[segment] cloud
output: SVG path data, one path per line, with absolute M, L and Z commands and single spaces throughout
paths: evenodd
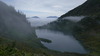
M 43 13 L 45 17 L 47 14 L 50 15 L 54 15 L 59 16 L 74 8 L 86 1 L 87 0 L 76 0 L 78 1 L 72 0 L 8 0 L 10 1 L 6 0 L 1 0 L 7 3 L 9 5 L 11 5 L 15 7 L 17 9 L 15 10 L 20 10 L 26 14 L 28 16 L 36 15 L 42 15 L 43 17 Z M 32 14 L 31 12 L 30 15 L 29 14 L 29 12 L 25 12 L 28 11 L 34 12 Z
M 57 8 L 61 8 L 63 7 L 59 5 L 55 5 L 51 7 Z

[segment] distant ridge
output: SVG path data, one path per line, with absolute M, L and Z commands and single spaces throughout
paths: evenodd
M 46 18 L 59 18 L 56 16 L 49 16 Z
M 31 18 L 40 18 L 38 16 L 34 16 Z

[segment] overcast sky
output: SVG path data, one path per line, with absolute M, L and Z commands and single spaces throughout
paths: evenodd
M 25 14 L 26 14 L 27 17 L 36 16 L 44 17 L 49 16 L 62 16 L 60 15 L 64 14 L 70 10 L 80 5 L 86 1 L 87 0 L 0 0 L 3 1 L 9 5 L 14 6 L 16 10 L 20 10 L 21 11 Z

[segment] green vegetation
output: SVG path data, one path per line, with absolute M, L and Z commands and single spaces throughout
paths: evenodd
M 53 22 L 49 24 L 44 27 L 45 29 L 47 26 L 48 29 L 52 29 L 53 26 L 53 30 L 54 29 L 58 31 L 62 32 L 66 34 L 69 34 L 66 32 L 69 32 L 70 29 L 72 32 L 71 32 L 75 37 L 77 39 L 82 43 L 80 44 L 84 44 L 82 45 L 90 52 L 83 56 L 100 56 L 100 0 L 87 0 L 86 2 L 70 11 L 67 13 L 61 16 L 58 20 L 58 21 Z M 67 20 L 63 20 L 62 18 L 67 17 L 68 16 L 87 16 L 80 21 L 76 23 L 72 23 L 74 22 L 70 23 L 69 22 L 71 21 Z M 67 24 L 68 22 L 69 24 Z M 69 28 L 69 30 L 67 29 Z
M 0 37 L 0 56 L 85 56 L 85 54 L 69 53 L 67 52 L 60 52 L 52 50 L 45 48 L 40 48 L 32 47 L 32 48 L 29 46 L 28 46 L 25 44 L 21 42 L 17 42 L 8 38 L 2 37 Z
M 41 38 L 37 38 L 33 29 L 33 32 L 31 32 L 27 33 L 28 34 L 30 35 L 26 35 L 26 33 L 27 32 L 32 30 L 25 31 L 25 32 L 23 31 L 19 32 L 18 33 L 19 29 L 21 30 L 25 30 L 23 29 L 27 30 L 26 28 L 27 26 L 25 26 L 23 25 L 19 28 L 16 28 L 16 25 L 11 25 L 12 23 L 10 24 L 11 27 L 7 27 L 10 25 L 7 24 L 4 23 L 4 19 L 8 20 L 4 17 L 8 15 L 9 15 L 6 11 L 10 11 L 8 12 L 12 14 L 11 15 L 13 15 L 17 17 L 20 17 L 16 19 L 18 19 L 21 17 L 22 19 L 23 17 L 23 21 L 21 22 L 25 21 L 27 23 L 22 23 L 28 25 L 29 25 L 26 20 L 24 20 L 25 16 L 25 15 L 20 14 L 20 13 L 15 11 L 13 7 L 12 11 L 11 9 L 4 10 L 2 6 L 0 9 L 1 9 L 5 11 L 5 16 L 0 16 L 0 37 L 1 35 L 0 40 L 0 56 L 100 56 L 100 0 L 87 0 L 85 3 L 74 9 L 63 15 L 59 18 L 60 20 L 59 20 L 49 24 L 46 27 L 51 29 L 52 30 L 60 31 L 66 34 L 70 33 L 74 33 L 73 34 L 76 38 L 77 39 L 81 42 L 86 49 L 89 50 L 89 53 L 87 54 L 68 53 L 69 52 L 60 52 L 52 50 L 50 50 L 45 47 L 41 44 L 40 40 L 45 42 L 49 43 L 53 42 L 50 40 Z M 69 20 L 61 20 L 63 17 L 67 17 L 65 16 L 88 16 L 86 17 L 79 22 L 76 23 Z M 10 7 L 4 4 L 7 8 L 9 7 L 10 9 Z M 1 1 L 0 4 L 3 4 Z M 11 19 L 13 22 L 14 17 L 13 19 Z M 15 26 L 14 30 L 13 27 L 13 26 Z M 2 13 L 0 14 L 1 15 L 2 15 Z M 15 21 L 14 23 L 16 24 Z M 0 12 L 2 12 L 1 10 Z M 12 18 L 11 16 L 10 18 Z M 19 27 L 18 25 L 17 27 Z M 29 26 L 27 27 L 31 27 Z M 28 28 L 30 29 L 32 28 Z
M 23 56 L 25 54 L 21 51 L 20 51 L 15 47 L 16 43 L 11 41 L 11 40 L 4 38 L 0 37 L 0 56 Z
M 81 41 L 84 46 L 90 51 L 89 55 L 94 56 L 100 56 L 100 17 L 98 16 L 94 16 L 96 17 L 87 17 L 82 20 L 79 22 L 78 23 L 80 26 L 81 24 L 81 27 L 79 26 L 75 28 L 75 34 L 74 34 L 77 38 L 77 39 Z
M 50 50 L 43 46 L 43 44 L 41 44 L 40 39 L 38 39 L 36 35 L 35 36 L 35 32 L 27 21 L 26 18 L 26 16 L 19 12 L 16 12 L 16 11 L 13 7 L 9 6 L 4 3 L 0 1 L 0 5 L 3 5 L 1 6 L 0 7 L 0 56 L 82 56 L 82 54 L 70 53 L 61 52 Z M 43 41 L 51 43 L 50 42 L 52 41 L 45 39 L 41 39 Z

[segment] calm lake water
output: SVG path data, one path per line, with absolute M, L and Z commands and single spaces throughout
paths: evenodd
M 64 52 L 71 52 L 80 53 L 84 54 L 87 53 L 85 49 L 83 47 L 73 36 L 69 35 L 65 35 L 59 32 L 55 32 L 50 30 L 44 29 L 38 29 L 37 28 L 36 33 L 38 37 L 48 39 L 52 41 L 52 43 L 48 43 L 42 42 L 44 45 L 50 49 Z
M 58 51 L 67 52 L 71 52 L 84 54 L 88 52 L 83 48 L 83 47 L 73 36 L 69 35 L 65 35 L 62 33 L 49 30 L 45 29 L 36 29 L 36 33 L 39 38 L 43 38 L 48 39 L 52 41 L 52 43 L 48 43 L 42 42 L 42 44 L 45 44 L 43 45 L 50 49 Z M 30 24 L 34 27 L 41 26 L 51 22 L 57 20 L 57 18 L 42 18 L 44 19 L 38 18 L 32 18 L 27 20 L 30 20 L 28 21 L 32 23 Z

